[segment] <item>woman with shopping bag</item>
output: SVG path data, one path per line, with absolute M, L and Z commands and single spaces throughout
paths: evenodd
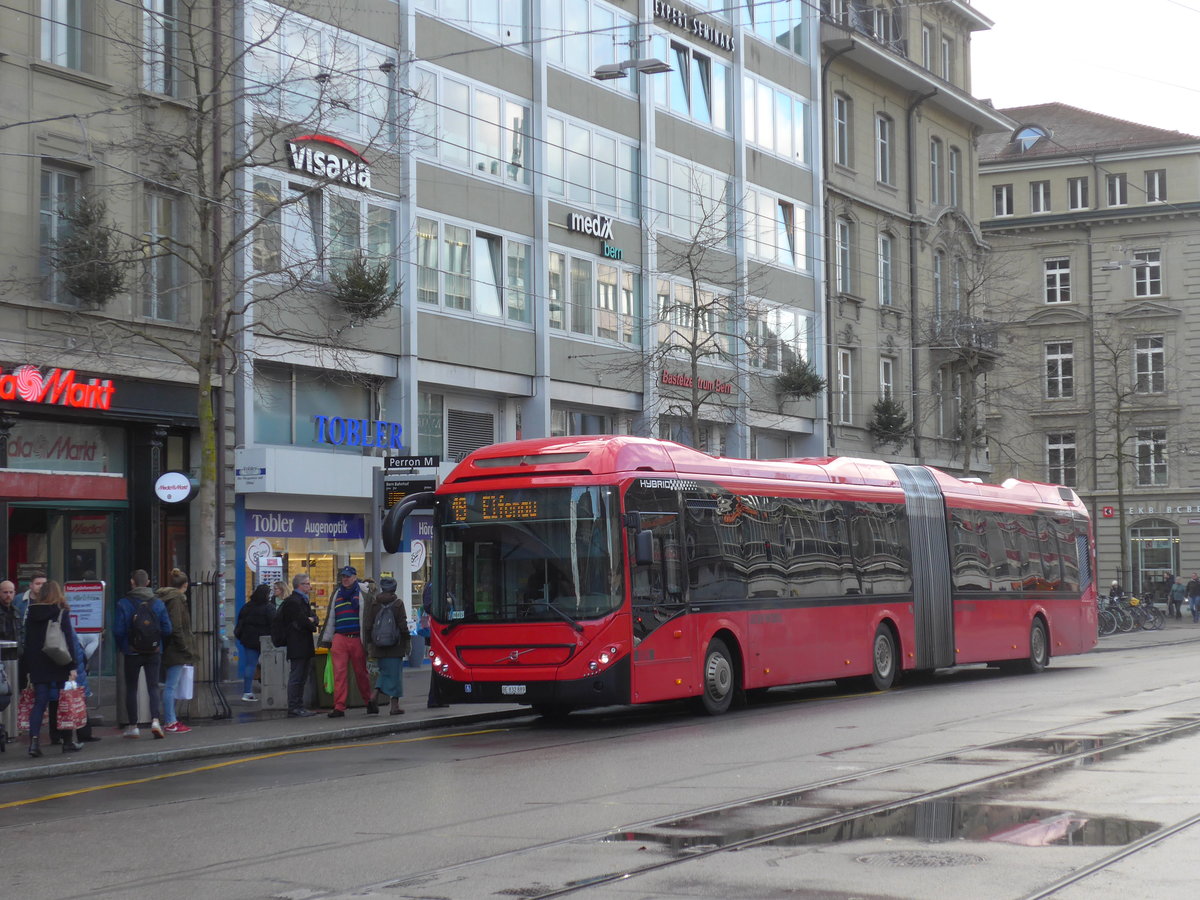
M 54 581 L 47 581 L 40 592 L 36 603 L 31 604 L 26 615 L 26 634 L 23 658 L 33 689 L 33 700 L 29 715 L 30 744 L 28 752 L 31 757 L 41 757 L 40 732 L 44 713 L 49 707 L 51 716 L 57 721 L 60 692 L 67 681 L 74 682 L 76 674 L 74 656 L 75 636 L 62 586 Z M 83 748 L 72 728 L 70 739 L 63 739 L 63 753 L 76 752 Z
M 163 642 L 162 663 L 164 672 L 163 703 L 164 732 L 179 734 L 190 732 L 191 728 L 178 720 L 175 701 L 182 698 L 180 688 L 186 669 L 193 666 L 196 658 L 194 637 L 191 624 L 186 593 L 189 586 L 188 576 L 178 568 L 172 570 L 168 578 L 168 585 L 158 590 L 157 595 L 164 603 L 173 629 Z M 187 693 L 187 700 L 191 697 L 190 689 Z

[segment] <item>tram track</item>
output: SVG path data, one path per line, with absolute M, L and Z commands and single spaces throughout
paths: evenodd
M 1115 731 L 1110 739 L 1099 739 L 1099 746 L 1086 739 L 1059 738 L 1064 744 L 1076 739 L 1081 746 L 1070 752 L 1056 752 L 1049 758 L 1000 767 L 997 771 L 883 802 L 865 803 L 713 845 L 700 840 L 673 858 L 648 861 L 551 884 L 516 885 L 505 890 L 488 889 L 488 894 L 509 894 L 537 900 L 602 893 L 603 889 L 672 870 L 684 869 L 725 854 L 789 843 L 799 837 L 938 800 L 968 795 L 1011 782 L 1066 768 L 1200 732 L 1200 720 L 1194 717 L 1195 702 L 1189 698 L 1133 709 L 1106 712 L 996 740 L 961 746 L 932 754 L 807 783 L 798 786 L 629 824 L 613 829 L 544 842 L 401 877 L 394 877 L 355 889 L 354 896 L 369 891 L 384 897 L 409 898 L 437 896 L 456 900 L 473 896 L 443 889 L 473 883 L 470 873 L 513 868 L 537 871 L 536 856 L 633 837 L 678 823 L 720 818 L 746 809 L 783 803 L 800 796 L 867 783 L 874 779 L 944 764 L 970 762 L 962 758 L 1037 742 L 1053 736 L 1068 736 L 1101 724 L 1111 726 L 1123 718 L 1163 715 L 1190 704 L 1186 721 L 1175 721 L 1120 738 L 1126 732 Z M 1200 821 L 1200 815 L 1159 828 L 1130 845 L 1072 873 L 1059 884 L 1029 895 L 1025 900 L 1049 897 L 1064 885 L 1078 882 Z M 312 898 L 351 896 L 338 890 Z M 488 882 L 494 886 L 498 879 L 489 873 Z M 847 751 L 826 751 L 825 756 Z

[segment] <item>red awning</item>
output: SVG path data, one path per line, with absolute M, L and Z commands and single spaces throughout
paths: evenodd
M 127 499 L 127 481 L 123 475 L 74 473 L 3 469 L 0 473 L 0 497 L 10 500 L 114 500 L 123 501 Z

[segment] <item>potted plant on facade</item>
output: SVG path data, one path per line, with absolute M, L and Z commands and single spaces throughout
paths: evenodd
M 62 288 L 87 308 L 102 309 L 116 295 L 123 291 L 130 262 L 129 255 L 119 247 L 113 226 L 106 219 L 106 205 L 102 199 L 82 196 L 69 208 L 58 213 L 65 222 L 64 235 L 55 245 L 52 263 L 61 280 Z
M 357 253 L 339 270 L 333 271 L 330 277 L 333 285 L 333 299 L 350 318 L 352 324 L 359 324 L 379 317 L 394 305 L 398 295 L 398 288 L 391 285 L 390 271 L 386 263 L 371 265 L 365 253 Z
M 911 436 L 913 428 L 907 417 L 907 413 L 903 405 L 887 394 L 874 403 L 867 427 L 875 446 L 891 446 L 894 453 L 898 452 L 901 444 Z
M 781 396 L 802 399 L 810 399 L 821 393 L 826 387 L 827 381 L 818 374 L 813 366 L 807 359 L 798 358 L 786 364 L 776 380 L 776 389 Z

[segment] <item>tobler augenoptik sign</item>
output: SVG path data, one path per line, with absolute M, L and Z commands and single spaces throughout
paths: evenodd
M 371 173 L 369 164 L 365 158 L 344 141 L 323 135 L 305 135 L 287 142 L 287 157 L 290 168 L 303 173 L 365 189 L 371 189 Z

